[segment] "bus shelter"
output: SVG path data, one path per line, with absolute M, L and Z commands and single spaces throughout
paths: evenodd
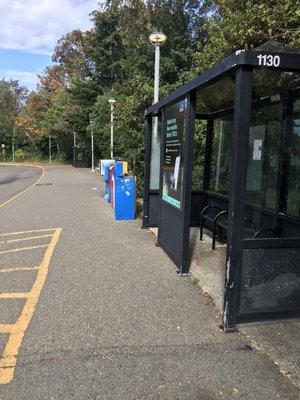
M 230 329 L 240 322 L 262 318 L 270 318 L 299 314 L 300 308 L 300 53 L 257 51 L 237 51 L 225 59 L 145 110 L 147 125 L 145 156 L 144 204 L 143 227 L 158 227 L 157 243 L 175 263 L 182 275 L 189 273 L 190 258 L 189 249 L 190 229 L 197 227 L 199 232 L 198 242 L 211 240 L 212 252 L 222 245 L 225 250 L 222 272 L 224 276 L 223 299 L 223 324 L 226 329 Z

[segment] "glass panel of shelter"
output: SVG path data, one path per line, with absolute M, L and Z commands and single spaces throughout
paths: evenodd
M 150 168 L 150 179 L 149 190 L 159 190 L 160 170 L 159 165 L 160 167 L 161 151 L 161 136 L 162 138 L 161 129 L 161 118 L 157 116 L 152 118 L 152 126 L 153 128 L 151 138 L 151 145 Z
M 248 148 L 245 189 L 245 199 L 242 260 L 239 293 L 239 318 L 246 318 L 250 315 L 268 312 L 273 313 L 293 312 L 299 308 L 300 290 L 300 277 L 299 273 L 300 255 L 299 239 L 300 235 L 300 180 L 300 110 L 299 101 L 300 74 L 275 70 L 255 69 L 253 72 L 252 89 L 251 118 L 248 139 Z
M 235 88 L 235 73 L 220 78 L 215 82 L 204 87 L 200 87 L 197 92 L 197 111 L 195 129 L 193 171 L 193 184 L 191 218 L 191 227 L 203 227 L 203 234 L 199 242 L 199 229 L 191 229 L 190 236 L 190 247 L 192 264 L 191 268 L 198 264 L 202 266 L 195 271 L 199 281 L 205 282 L 205 286 L 208 293 L 214 300 L 218 308 L 222 311 L 223 305 L 224 283 L 226 259 L 226 237 L 227 213 L 229 201 L 229 189 L 231 158 L 233 115 Z M 215 237 L 219 241 L 216 251 L 212 250 L 212 239 L 214 235 L 214 221 L 216 217 L 222 226 L 218 225 Z
M 193 180 L 193 188 L 196 189 L 195 181 L 199 184 L 200 181 L 203 194 L 199 224 L 202 232 L 205 230 L 205 234 L 214 238 L 222 242 L 226 241 L 227 212 L 229 203 L 231 158 L 232 144 L 233 116 L 233 112 L 235 89 L 235 74 L 230 74 L 205 87 L 199 89 L 197 95 L 197 117 L 200 121 L 198 130 L 203 130 L 204 119 L 210 119 L 212 128 L 212 132 L 208 133 L 209 124 L 207 124 L 206 140 L 203 139 L 203 133 L 197 137 L 197 125 L 196 125 L 195 148 L 198 149 L 194 162 L 194 169 L 193 178 L 197 177 L 199 181 Z M 206 166 L 207 171 L 203 171 L 204 163 L 203 164 L 205 146 L 207 159 Z M 217 217 L 218 224 L 213 224 Z M 202 162 L 202 168 L 198 165 Z M 200 238 L 204 239 L 201 233 Z M 198 151 L 202 149 L 202 154 Z
M 299 107 L 300 97 L 298 89 L 300 85 L 300 74 L 266 70 L 253 70 L 253 81 L 251 119 L 249 134 L 248 159 L 246 181 L 244 230 L 244 238 L 271 238 L 300 237 L 300 196 L 299 192 L 300 184 L 300 141 L 299 130 L 300 112 Z
M 244 223 L 244 238 L 300 237 L 300 147 L 300 97 L 299 90 L 300 74 L 260 69 L 253 72 L 253 94 L 249 135 L 248 162 L 246 178 L 246 203 Z M 213 118 L 213 129 L 210 156 L 208 189 L 210 202 L 205 201 L 204 206 L 215 205 L 214 194 L 223 197 L 228 202 L 230 187 L 230 175 L 233 120 L 234 80 L 231 76 L 222 79 L 216 83 L 200 90 L 197 96 L 197 108 L 199 116 L 209 113 Z M 203 188 L 203 167 L 198 166 L 204 157 L 203 134 L 198 137 L 196 128 L 195 147 L 199 151 L 195 153 L 193 180 L 193 189 Z M 216 211 L 227 211 L 226 206 L 215 208 L 207 211 L 211 219 L 216 216 Z M 227 216 L 225 212 L 220 217 L 220 224 L 225 228 Z M 204 221 L 204 226 L 212 231 L 213 227 Z M 223 234 L 218 237 L 223 240 L 227 238 L 223 228 Z M 293 112 L 291 116 L 291 103 Z M 200 130 L 204 128 L 202 123 Z

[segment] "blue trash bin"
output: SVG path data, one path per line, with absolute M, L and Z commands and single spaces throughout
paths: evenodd
M 135 177 L 130 176 L 122 177 L 115 177 L 115 185 L 114 189 L 115 193 L 115 220 L 131 220 L 135 219 L 136 213 L 136 186 Z

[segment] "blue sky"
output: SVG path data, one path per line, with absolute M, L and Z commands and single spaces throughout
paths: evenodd
M 0 49 L 0 77 L 7 79 L 20 80 L 21 84 L 26 86 L 30 89 L 34 89 L 36 84 L 38 80 L 37 74 L 41 74 L 41 73 L 47 66 L 51 65 L 51 56 L 47 55 L 36 54 L 19 50 Z
M 51 55 L 58 40 L 65 34 L 75 29 L 88 30 L 92 25 L 89 15 L 101 1 L 95 0 L 0 0 L 0 13 L 1 17 L 0 32 L 0 79 L 15 79 L 19 80 L 21 84 L 31 89 L 35 88 L 37 81 L 37 74 L 41 74 L 46 66 L 51 65 Z

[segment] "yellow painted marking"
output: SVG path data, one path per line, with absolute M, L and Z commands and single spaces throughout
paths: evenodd
M 26 330 L 27 329 L 34 312 L 38 299 L 40 295 L 47 276 L 49 266 L 54 249 L 59 239 L 61 228 L 57 228 L 54 233 L 51 241 L 46 251 L 43 259 L 40 265 L 36 280 L 30 293 L 30 297 L 27 299 L 21 314 L 16 323 L 14 332 L 10 334 L 8 341 L 4 350 L 3 356 L 0 360 L 0 384 L 7 384 L 12 381 L 17 360 L 18 353 Z
M 8 236 L 12 236 L 21 234 L 32 233 L 47 232 L 51 231 L 55 231 L 55 228 L 51 228 L 51 229 L 32 230 L 26 231 L 13 232 L 5 233 L 0 234 L 0 237 Z
M 22 299 L 31 297 L 31 292 L 10 292 L 6 293 L 0 293 L 0 299 Z
M 6 273 L 20 271 L 30 271 L 37 270 L 40 268 L 37 266 L 33 266 L 35 267 L 14 267 L 10 268 L 0 269 L 0 273 Z
M 38 179 L 38 180 L 31 185 L 31 186 L 24 190 L 19 193 L 8 200 L 1 204 L 0 203 L 0 208 L 4 207 L 5 206 L 20 196 L 28 191 L 32 188 L 42 180 L 45 174 L 45 172 L 44 167 L 38 165 L 22 164 L 23 165 L 15 164 L 10 164 L 7 166 L 12 166 L 10 165 L 17 166 L 26 166 L 33 167 L 37 168 L 42 169 L 42 174 Z
M 15 325 L 9 324 L 0 324 L 0 333 L 14 333 L 15 331 Z
M 32 240 L 37 239 L 48 237 L 52 237 L 52 234 L 48 234 L 46 235 L 32 236 L 30 237 L 20 238 L 8 240 L 0 242 L 0 244 L 11 243 L 22 241 Z
M 27 251 L 35 249 L 47 247 L 49 245 L 47 244 L 42 244 L 44 245 L 39 245 L 27 247 L 20 248 L 8 250 L 2 251 L 1 250 L 0 255 L 3 254 L 16 252 Z

